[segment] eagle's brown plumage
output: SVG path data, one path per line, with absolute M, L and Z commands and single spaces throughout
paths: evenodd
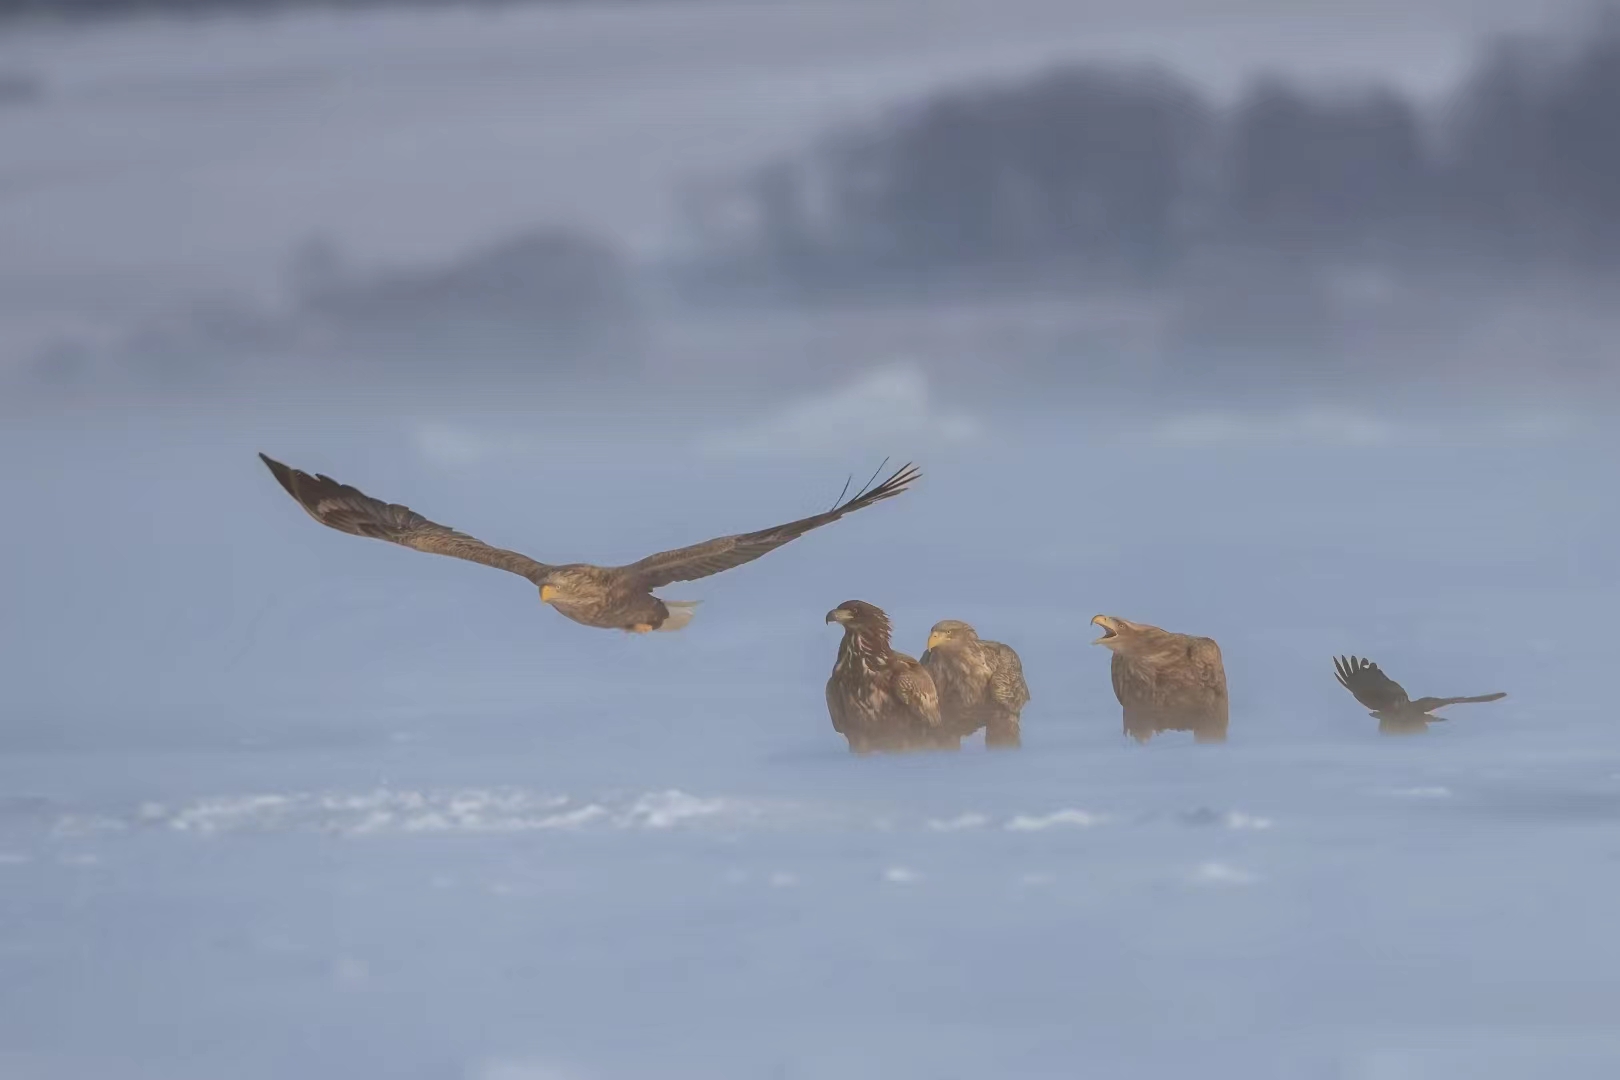
M 833 671 L 826 685 L 827 704 L 834 730 L 845 736 L 852 753 L 960 748 L 960 737 L 943 726 L 937 690 L 927 670 L 915 659 L 890 647 L 891 624 L 883 610 L 862 601 L 847 601 L 828 613 L 825 621 L 842 625 L 844 632 Z
M 1416 734 L 1427 731 L 1429 723 L 1443 721 L 1449 718 L 1432 715 L 1433 710 L 1460 703 L 1479 703 L 1499 700 L 1507 696 L 1504 692 L 1482 695 L 1439 698 L 1429 696 L 1412 701 L 1405 690 L 1371 661 L 1352 656 L 1334 658 L 1336 680 L 1380 721 L 1379 732 L 1388 735 Z
M 455 557 L 512 572 L 539 586 L 541 599 L 571 620 L 588 626 L 637 632 L 678 630 L 691 621 L 696 602 L 666 601 L 651 594 L 652 589 L 672 583 L 705 578 L 756 559 L 814 529 L 902 492 L 921 474 L 909 463 L 875 486 L 868 486 L 826 512 L 755 532 L 727 536 L 656 554 L 624 566 L 604 567 L 587 564 L 548 565 L 514 551 L 492 547 L 471 536 L 431 521 L 403 505 L 386 503 L 322 474 L 308 474 L 261 454 L 261 458 L 284 489 L 318 522 L 342 532 L 389 541 L 415 550 Z
M 1111 675 L 1116 697 L 1123 708 L 1125 733 L 1144 743 L 1161 731 L 1191 731 L 1199 742 L 1225 742 L 1229 722 L 1227 685 L 1220 649 L 1211 638 L 1180 634 L 1110 616 L 1098 615 L 1091 621 L 1103 628 L 1103 636 L 1093 641 L 1111 650 Z
M 1019 656 L 1009 645 L 981 639 L 971 625 L 957 620 L 944 620 L 934 624 L 920 662 L 932 677 L 940 699 L 941 716 L 947 729 L 963 737 L 985 728 L 987 747 L 1015 748 L 1021 745 L 1020 724 L 1021 709 L 1030 699 Z

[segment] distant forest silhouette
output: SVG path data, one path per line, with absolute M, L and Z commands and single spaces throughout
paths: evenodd
M 1050 280 L 1065 271 L 1113 281 L 1161 281 L 1216 257 L 1287 266 L 1326 262 L 1466 267 L 1471 274 L 1604 277 L 1620 268 L 1620 20 L 1610 11 L 1573 41 L 1517 38 L 1489 46 L 1468 79 L 1433 116 L 1397 89 L 1379 85 L 1354 93 L 1320 93 L 1274 77 L 1253 82 L 1234 109 L 1219 109 L 1186 82 L 1162 70 L 1068 65 L 1024 80 L 950 90 L 853 130 L 836 132 L 805 153 L 770 163 L 718 193 L 711 189 L 688 205 L 720 277 L 830 292 L 880 281 L 927 282 L 942 276 Z
M 1258 78 L 1229 106 L 1166 70 L 1074 63 L 1022 78 L 953 87 L 811 142 L 800 151 L 683 191 L 697 243 L 647 262 L 572 223 L 526 229 L 488 247 L 424 266 L 353 267 L 319 243 L 300 253 L 282 303 L 227 297 L 152 315 L 109 344 L 65 336 L 22 368 L 35 384 L 68 391 L 118 377 L 163 388 L 229 381 L 241 369 L 281 374 L 290 358 L 331 376 L 540 373 L 550 380 L 614 380 L 661 370 L 681 386 L 816 363 L 859 365 L 881 349 L 926 355 L 933 366 L 1045 386 L 1162 383 L 1183 394 L 1269 391 L 1283 385 L 1385 386 L 1402 377 L 1524 387 L 1620 388 L 1613 344 L 1620 321 L 1620 17 L 1610 12 L 1567 38 L 1519 38 L 1492 43 L 1444 102 L 1421 102 L 1387 84 L 1334 93 L 1279 77 Z M 812 309 L 815 346 L 794 355 L 709 356 L 735 330 L 747 342 L 756 305 Z M 44 91 L 16 76 L 8 107 L 31 108 Z M 867 319 L 866 305 L 893 298 L 902 320 Z

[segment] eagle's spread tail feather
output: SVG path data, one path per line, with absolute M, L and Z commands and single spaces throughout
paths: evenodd
M 665 600 L 664 603 L 669 615 L 657 629 L 662 632 L 671 632 L 680 630 L 689 624 L 695 616 L 695 610 L 702 601 L 673 601 Z

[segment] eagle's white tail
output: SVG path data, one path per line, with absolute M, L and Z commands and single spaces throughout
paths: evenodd
M 664 604 L 668 610 L 668 616 L 662 624 L 657 629 L 661 632 L 671 632 L 680 630 L 691 622 L 695 614 L 695 609 L 702 601 L 675 601 L 665 600 Z

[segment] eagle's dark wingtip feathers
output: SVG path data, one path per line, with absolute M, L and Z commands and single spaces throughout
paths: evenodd
M 860 490 L 857 494 L 857 498 L 867 493 L 882 472 L 883 468 L 887 465 L 889 458 L 886 456 L 880 463 L 866 482 L 862 486 Z
M 298 500 L 298 495 L 295 485 L 295 470 L 285 464 L 270 457 L 260 451 L 258 455 L 278 482 L 288 494 Z
M 846 478 L 846 482 L 834 503 L 834 512 L 839 507 L 843 505 L 848 494 L 850 484 L 853 482 L 853 474 L 849 474 Z
M 853 479 L 853 474 L 849 475 L 829 514 L 839 515 L 867 506 L 899 493 L 920 476 L 920 471 L 912 463 L 908 463 L 880 483 L 874 484 L 889 460 L 886 456 L 866 482 L 850 497 L 849 492 Z
M 829 513 L 837 517 L 899 494 L 920 477 L 920 470 L 913 463 L 908 463 L 877 485 L 872 487 L 872 481 L 881 471 L 882 467 L 851 497 L 845 500 L 844 496 L 848 490 L 848 481 L 839 501 Z
M 913 463 L 907 463 L 876 487 L 860 496 L 868 503 L 891 497 L 900 493 L 921 476 L 920 470 Z

